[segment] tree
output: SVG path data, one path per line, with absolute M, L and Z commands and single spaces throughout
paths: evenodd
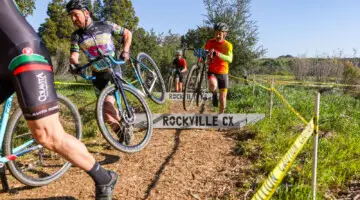
M 41 24 L 39 28 L 39 34 L 46 44 L 51 54 L 54 55 L 59 48 L 59 44 L 65 43 L 69 44 L 70 39 L 71 35 L 75 28 L 74 27 L 69 16 L 68 15 L 65 8 L 66 4 L 63 0 L 52 0 L 48 6 L 47 14 L 49 17 L 45 19 L 45 23 Z
M 103 0 L 103 5 L 102 14 L 105 19 L 112 22 L 124 27 L 130 30 L 134 30 L 135 28 L 138 24 L 139 18 L 135 15 L 135 11 L 132 5 L 132 4 L 131 0 Z
M 26 17 L 33 14 L 33 10 L 35 9 L 35 0 L 15 0 L 15 1 L 17 4 L 20 10 L 25 17 Z
M 207 12 L 205 23 L 208 27 L 212 27 L 217 22 L 224 22 L 228 24 L 229 28 L 227 39 L 229 41 L 233 44 L 234 54 L 233 61 L 231 67 L 231 72 L 235 74 L 241 74 L 244 69 L 248 69 L 251 63 L 255 58 L 259 58 L 261 56 L 266 52 L 261 46 L 257 48 L 258 36 L 258 28 L 255 21 L 250 20 L 251 15 L 249 9 L 251 0 L 203 0 L 206 8 Z

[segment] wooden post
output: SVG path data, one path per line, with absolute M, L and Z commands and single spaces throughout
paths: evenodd
M 321 93 L 317 92 L 315 102 L 315 110 L 314 123 L 313 142 L 313 154 L 312 179 L 312 199 L 315 200 L 316 200 L 316 191 L 317 173 L 317 169 L 318 151 L 318 123 L 319 119 L 320 101 L 320 94 Z
M 272 89 L 268 92 L 270 92 L 270 104 L 269 117 L 271 121 L 272 115 L 273 101 L 273 92 L 272 88 L 274 87 L 274 78 L 272 78 L 271 87 L 270 89 Z

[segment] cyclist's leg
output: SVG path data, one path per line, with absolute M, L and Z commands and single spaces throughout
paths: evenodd
M 208 83 L 210 92 L 212 92 L 212 93 L 216 92 L 217 87 L 218 83 L 217 78 L 214 73 L 208 72 Z
M 9 65 L 9 71 L 13 80 L 14 86 L 17 93 L 19 103 L 21 107 L 28 125 L 36 141 L 44 147 L 49 149 L 59 154 L 67 160 L 87 172 L 94 180 L 98 184 L 102 184 L 110 182 L 111 178 L 110 174 L 99 165 L 88 151 L 84 144 L 73 136 L 66 133 L 60 123 L 58 112 L 59 109 L 57 101 L 57 97 L 54 85 L 54 79 L 51 65 L 43 55 L 47 55 L 45 47 L 41 44 L 40 40 L 33 40 L 33 41 L 19 45 L 15 48 L 11 57 L 14 58 Z M 19 49 L 27 49 L 25 52 Z
M 219 113 L 224 113 L 226 106 L 227 91 L 228 85 L 228 75 L 226 74 L 216 74 L 216 75 L 218 82 L 219 91 L 220 95 L 219 94 L 220 104 L 220 108 Z
M 182 92 L 183 90 L 183 86 L 182 88 L 183 84 L 185 73 L 180 73 L 179 76 L 179 91 Z
M 175 91 L 178 92 L 179 92 L 179 86 L 180 74 L 177 70 L 174 74 L 175 82 Z
M 113 96 L 107 96 L 104 105 L 104 116 L 106 123 L 110 125 L 111 129 L 117 132 L 120 127 L 120 118 L 118 110 L 114 107 L 115 99 Z M 96 78 L 93 82 L 93 84 L 95 88 L 95 92 L 97 96 L 99 96 L 101 91 L 106 87 L 111 80 L 111 74 L 107 72 L 93 72 L 93 76 L 97 77 Z

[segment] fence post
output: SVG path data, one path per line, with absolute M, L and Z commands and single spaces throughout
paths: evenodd
M 255 94 L 255 86 L 256 88 L 255 84 L 256 86 L 255 81 L 255 74 L 253 74 L 253 97 Z
M 268 92 L 270 92 L 270 104 L 269 117 L 271 121 L 272 115 L 273 101 L 273 90 L 272 90 L 274 86 L 274 78 L 272 78 L 271 87 L 270 89 L 272 89 Z
M 317 92 L 315 100 L 315 110 L 314 123 L 313 142 L 313 156 L 312 179 L 312 199 L 315 200 L 316 200 L 316 191 L 317 173 L 317 168 L 318 150 L 318 123 L 319 119 L 320 101 L 320 94 L 321 93 Z

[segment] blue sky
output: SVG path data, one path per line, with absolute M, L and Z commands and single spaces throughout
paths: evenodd
M 356 55 L 360 57 L 360 0 L 348 0 L 344 1 L 332 0 L 299 0 L 295 1 L 283 0 L 253 0 L 251 4 L 251 20 L 257 21 L 259 36 L 259 40 L 258 45 L 261 45 L 268 50 L 266 57 L 275 57 L 286 54 L 290 54 L 295 56 L 304 55 L 308 57 L 321 56 L 331 56 L 342 51 L 344 56 L 353 56 L 353 48 L 359 51 Z M 166 33 L 171 29 L 173 33 L 185 34 L 188 29 L 193 29 L 202 24 L 206 11 L 201 0 L 133 0 L 133 6 L 137 15 L 140 19 L 139 25 L 147 30 L 153 28 L 155 32 L 162 33 Z M 46 9 L 47 5 L 50 0 L 36 0 L 36 9 L 33 16 L 27 17 L 30 23 L 36 30 L 46 17 Z

